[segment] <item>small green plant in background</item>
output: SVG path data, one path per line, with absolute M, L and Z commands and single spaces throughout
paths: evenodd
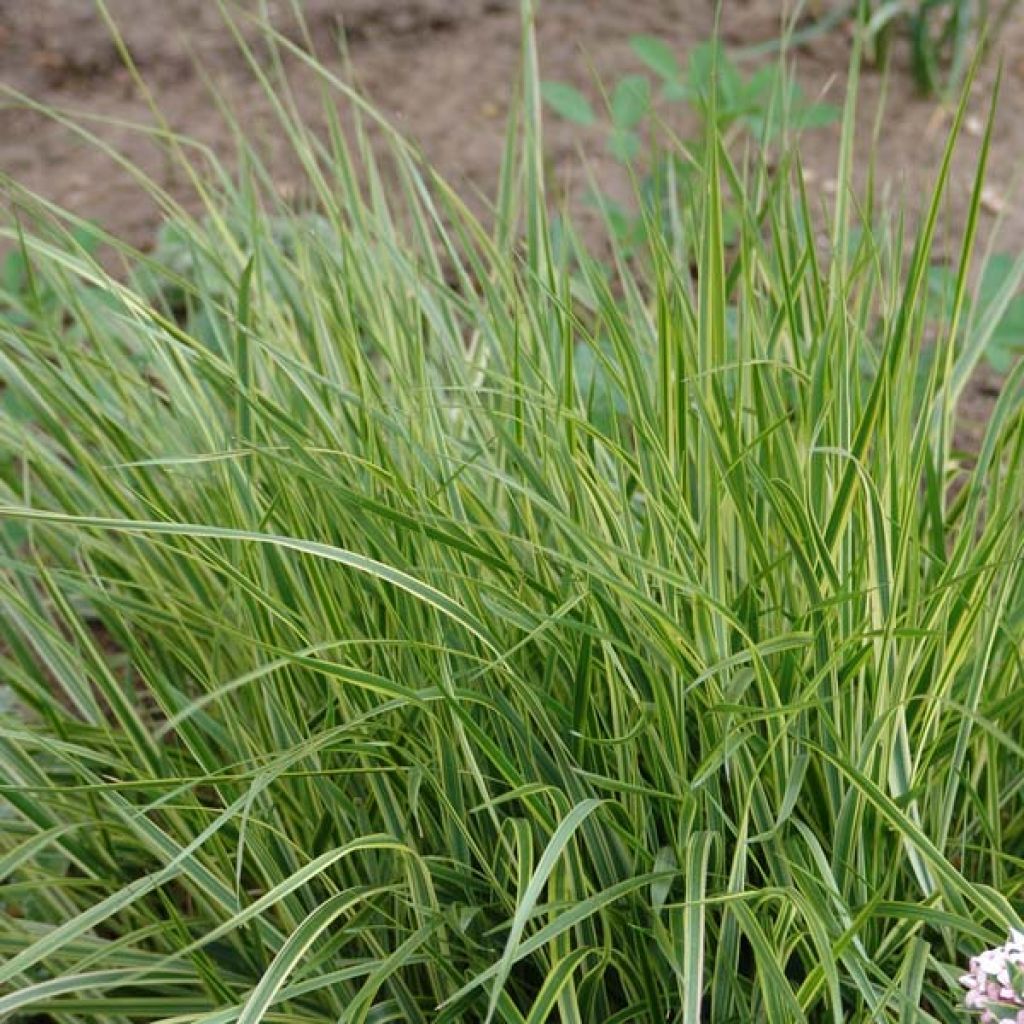
M 956 96 L 979 45 L 988 45 L 1019 5 L 1019 0 L 862 0 L 852 0 L 845 4 L 839 3 L 792 33 L 791 43 L 811 44 L 822 35 L 850 22 L 859 23 L 863 37 L 865 58 L 878 67 L 885 63 L 893 41 L 898 37 L 906 40 L 910 50 L 911 69 L 917 85 L 924 93 L 951 98 Z M 752 56 L 774 51 L 780 45 L 778 40 L 745 48 L 744 53 Z
M 645 252 L 653 238 L 664 237 L 670 221 L 688 208 L 685 196 L 704 189 L 708 139 L 733 149 L 737 140 L 751 141 L 758 154 L 779 141 L 784 132 L 792 135 L 837 121 L 840 111 L 832 104 L 810 101 L 796 81 L 776 61 L 746 76 L 717 40 L 694 46 L 684 66 L 670 45 L 658 37 L 639 35 L 630 38 L 631 49 L 648 72 L 623 75 L 607 93 L 607 117 L 601 119 L 584 93 L 563 81 L 543 81 L 541 91 L 549 107 L 562 118 L 584 127 L 603 127 L 608 152 L 627 169 L 635 184 L 636 205 L 632 210 L 605 193 L 591 195 L 625 257 Z M 613 379 L 619 371 L 610 345 L 603 341 L 597 346 L 575 346 L 576 375 L 586 384 L 592 419 L 603 429 L 627 410 Z M 662 108 L 683 105 L 696 115 L 695 131 L 683 140 L 667 145 L 656 103 Z M 727 245 L 735 245 L 743 217 L 730 192 L 723 193 L 723 239 Z M 728 342 L 735 346 L 736 310 L 731 304 L 726 307 Z M 587 295 L 585 275 L 574 275 L 580 291 Z
M 54 287 L 46 276 L 35 275 L 22 237 L 16 232 L 8 242 L 4 256 L 0 263 L 0 336 L 22 330 L 30 338 L 35 331 L 59 330 L 64 332 L 70 344 L 82 343 L 82 334 L 72 311 L 63 299 L 59 288 Z M 30 427 L 36 413 L 19 388 L 13 386 L 0 375 L 0 415 L 10 421 Z M 62 242 L 87 257 L 93 255 L 99 247 L 100 234 L 93 225 L 83 223 L 75 226 Z M 11 521 L 0 522 L 0 543 L 17 548 L 28 536 L 24 524 Z M 0 450 L 0 475 L 17 475 L 18 454 Z M 80 301 L 86 303 L 107 301 L 101 291 L 92 290 L 81 293 Z
M 895 32 L 902 32 L 909 40 L 913 74 L 920 88 L 930 94 L 955 95 L 959 90 L 977 47 L 986 43 L 1019 5 L 1019 0 L 1003 0 L 993 3 L 988 0 L 867 0 L 862 8 L 869 53 L 881 64 Z
M 909 47 L 911 70 L 917 85 L 924 93 L 950 99 L 955 98 L 978 48 L 998 39 L 999 31 L 1020 4 L 1019 0 L 861 0 L 836 1 L 823 11 L 823 3 L 807 3 L 805 12 L 811 16 L 785 36 L 746 46 L 737 52 L 744 58 L 762 58 L 794 44 L 811 45 L 825 34 L 850 25 L 858 25 L 868 63 L 880 67 L 884 65 L 895 39 L 903 39 Z
M 6 247 L 6 252 L 0 263 L 0 327 L 14 328 L 60 321 L 69 314 L 58 293 L 46 279 L 34 275 L 29 257 L 19 236 L 15 234 Z M 94 255 L 100 244 L 101 233 L 96 226 L 88 223 L 80 223 L 73 228 L 67 241 L 86 257 Z
M 1024 292 L 1019 288 L 1006 294 L 1005 284 L 1013 277 L 1015 261 L 1011 253 L 1002 252 L 992 255 L 986 263 L 973 295 L 966 300 L 967 323 L 960 326 L 961 336 L 972 325 L 977 326 L 989 321 L 990 336 L 984 352 L 986 360 L 993 369 L 1000 373 L 1007 373 L 1024 350 Z M 928 283 L 930 293 L 937 301 L 933 312 L 940 324 L 946 322 L 953 305 L 956 282 L 956 271 L 947 265 L 935 264 L 929 268 Z
M 133 270 L 133 284 L 146 299 L 177 322 L 191 336 L 218 352 L 228 354 L 234 344 L 233 333 L 226 312 L 237 294 L 238 281 L 225 267 L 216 250 L 198 245 L 196 232 L 187 219 L 168 219 L 159 228 L 153 250 Z M 255 249 L 257 236 L 291 257 L 303 247 L 303 240 L 316 239 L 327 251 L 339 252 L 341 246 L 333 227 L 323 216 L 311 211 L 269 214 L 255 221 L 240 209 L 227 210 L 219 222 L 220 230 L 226 234 L 225 243 L 251 253 Z M 269 289 L 284 303 L 297 299 L 287 280 L 274 276 L 272 265 L 257 269 L 262 287 Z
M 666 217 L 673 202 L 672 193 L 697 186 L 704 165 L 703 148 L 709 132 L 727 142 L 742 131 L 760 148 L 777 141 L 783 129 L 796 133 L 836 121 L 840 113 L 833 104 L 809 101 L 798 83 L 774 62 L 746 77 L 716 40 L 693 47 L 684 66 L 672 48 L 658 37 L 637 35 L 630 39 L 631 50 L 654 77 L 634 73 L 618 78 L 607 98 L 607 120 L 600 118 L 583 92 L 562 81 L 545 81 L 541 92 L 554 113 L 581 126 L 603 125 L 608 153 L 634 173 L 638 156 L 645 155 L 647 162 L 640 179 L 641 208 L 631 213 L 607 196 L 594 197 L 627 247 L 641 243 L 651 221 Z M 664 107 L 685 104 L 698 116 L 696 129 L 680 148 L 651 145 L 661 134 L 653 101 L 659 100 Z M 726 207 L 726 234 L 732 237 L 736 227 L 732 209 Z
M 809 101 L 799 84 L 777 62 L 768 64 L 748 76 L 743 73 L 722 45 L 715 41 L 699 44 L 691 50 L 684 70 L 674 52 L 664 41 L 652 36 L 633 36 L 630 41 L 634 53 L 658 78 L 664 99 L 669 102 L 680 101 L 689 103 L 699 115 L 703 124 L 712 121 L 715 133 L 726 137 L 734 125 L 741 124 L 747 129 L 756 143 L 763 146 L 775 141 L 784 129 L 797 134 L 806 129 L 836 121 L 840 111 L 832 104 Z

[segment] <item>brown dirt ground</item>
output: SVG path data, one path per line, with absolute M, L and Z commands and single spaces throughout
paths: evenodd
M 516 73 L 520 39 L 518 0 L 299 0 L 318 54 L 330 68 L 344 74 L 338 43 L 343 24 L 356 82 L 400 129 L 418 142 L 432 164 L 464 190 L 488 193 L 496 182 L 505 112 Z M 171 164 L 132 123 L 153 123 L 144 98 L 132 83 L 93 0 L 0 0 L 0 86 L 16 89 L 32 101 L 87 115 L 94 131 L 173 192 L 185 194 Z M 212 0 L 108 0 L 109 9 L 172 128 L 189 134 L 229 160 L 234 144 L 195 64 L 197 59 L 240 115 L 247 132 L 278 151 L 271 164 L 284 193 L 295 186 L 295 172 L 274 129 L 270 103 L 254 80 Z M 160 216 L 153 203 L 100 149 L 83 141 L 66 127 L 0 94 L 0 172 L 143 246 L 151 239 Z M 544 0 L 537 26 L 543 76 L 572 81 L 594 94 L 593 73 L 606 80 L 639 67 L 627 43 L 631 33 L 654 33 L 672 44 L 684 62 L 688 49 L 712 33 L 715 4 L 701 0 Z M 885 187 L 914 201 L 935 169 L 950 113 L 940 105 L 918 96 L 907 69 L 907 55 L 897 50 L 879 153 Z M 998 46 L 1007 60 L 1001 109 L 989 176 L 991 194 L 981 231 L 991 235 L 997 206 L 1006 206 L 998 247 L 1017 250 L 1024 235 L 1024 211 L 1017 180 L 1024 171 L 1024 6 L 1002 31 Z M 850 48 L 849 34 L 840 28 L 797 51 L 797 71 L 807 93 L 841 103 Z M 975 87 L 968 130 L 956 156 L 948 210 L 951 243 L 964 219 L 995 62 L 989 59 Z M 602 135 L 551 121 L 547 137 L 554 171 L 566 183 L 580 176 L 578 154 L 581 145 L 597 178 L 615 189 L 616 167 L 604 154 Z M 743 47 L 777 37 L 782 6 L 779 0 L 724 0 L 721 28 L 727 46 Z M 808 137 L 803 154 L 810 184 L 827 197 L 834 172 L 837 131 L 825 128 Z M 962 408 L 967 443 L 982 425 L 999 382 L 982 373 Z M 869 72 L 863 82 L 859 122 L 862 138 L 869 138 L 883 79 Z M 282 30 L 298 38 L 287 0 L 265 0 L 269 13 Z M 299 88 L 297 101 L 313 125 L 321 119 L 316 90 Z M 241 0 L 244 8 L 256 10 L 260 0 Z

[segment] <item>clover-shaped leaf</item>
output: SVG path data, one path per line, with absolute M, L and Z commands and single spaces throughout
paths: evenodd
M 585 96 L 577 89 L 567 83 L 556 81 L 544 81 L 541 86 L 542 97 L 555 112 L 565 119 L 581 125 L 593 125 L 596 119 L 592 106 Z
M 617 130 L 633 130 L 649 111 L 651 102 L 651 91 L 650 82 L 644 75 L 628 75 L 619 80 L 612 95 L 611 102 L 612 121 Z
M 667 83 L 678 82 L 682 77 L 682 71 L 671 47 L 664 41 L 656 37 L 644 35 L 636 35 L 630 38 L 630 45 L 634 52 L 645 65 Z

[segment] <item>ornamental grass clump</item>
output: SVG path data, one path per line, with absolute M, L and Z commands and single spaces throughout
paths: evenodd
M 482 219 L 352 90 L 290 40 L 267 30 L 257 51 L 237 35 L 306 180 L 302 217 L 289 210 L 255 147 L 245 142 L 234 176 L 163 127 L 156 135 L 196 187 L 201 216 L 148 182 L 170 219 L 161 250 L 140 254 L 98 230 L 84 246 L 76 218 L 7 183 L 17 213 L 2 237 L 23 256 L 29 283 L 0 308 L 0 675 L 11 691 L 0 712 L 0 1017 L 67 1024 L 383 1024 L 955 1021 L 963 1017 L 958 964 L 1017 927 L 1024 893 L 1024 370 L 1012 367 L 975 451 L 956 444 L 957 404 L 1024 272 L 1017 257 L 988 303 L 969 302 L 990 120 L 948 300 L 937 321 L 927 281 L 964 102 L 922 211 L 883 209 L 871 182 L 854 192 L 856 61 L 848 83 L 835 203 L 825 212 L 806 194 L 794 140 L 783 129 L 772 153 L 736 152 L 709 126 L 697 179 L 667 193 L 636 248 L 582 236 L 547 188 L 531 5 L 523 4 L 523 69 L 493 206 Z M 294 113 L 288 70 L 323 84 L 327 131 L 315 134 Z

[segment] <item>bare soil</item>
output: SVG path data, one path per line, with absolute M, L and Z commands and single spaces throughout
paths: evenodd
M 151 240 L 161 215 L 150 198 L 108 154 L 61 122 L 30 108 L 33 103 L 67 111 L 174 194 L 188 195 L 180 174 L 139 126 L 155 123 L 146 97 L 133 81 L 93 0 L 0 0 L 0 86 L 21 93 L 22 101 L 0 93 L 0 173 L 143 246 Z M 401 130 L 419 143 L 429 160 L 464 192 L 488 194 L 497 178 L 505 115 L 519 60 L 520 29 L 518 0 L 299 0 L 310 35 L 321 61 L 356 83 Z M 211 85 L 230 102 L 249 135 L 267 144 L 282 193 L 297 187 L 298 177 L 274 123 L 272 107 L 211 0 L 107 0 L 108 8 L 170 127 L 201 142 L 230 163 L 234 142 L 211 96 Z M 568 80 L 594 93 L 594 74 L 606 80 L 639 67 L 627 41 L 632 33 L 654 33 L 673 45 L 684 62 L 689 49 L 713 33 L 714 3 L 699 0 L 544 0 L 537 27 L 543 77 Z M 918 94 L 907 67 L 908 56 L 897 48 L 879 144 L 883 187 L 914 202 L 934 173 L 949 121 L 949 109 Z M 1024 170 L 1024 6 L 1004 29 L 997 44 L 1007 63 L 981 233 L 990 235 L 1000 209 L 1005 217 L 996 246 L 1017 251 L 1024 233 L 1024 211 L 1017 179 Z M 971 120 L 955 159 L 947 222 L 950 251 L 964 220 L 996 64 L 994 53 L 975 84 Z M 797 72 L 807 93 L 841 104 L 852 40 L 842 26 L 798 50 Z M 570 184 L 579 176 L 579 149 L 588 155 L 592 172 L 614 190 L 617 168 L 604 154 L 602 134 L 549 120 L 548 140 L 555 179 Z M 748 47 L 779 35 L 781 0 L 725 0 L 721 28 L 728 47 Z M 833 183 L 837 131 L 830 127 L 808 136 L 803 155 L 810 185 L 826 200 Z M 982 427 L 999 382 L 984 373 L 964 403 L 965 441 Z M 859 128 L 865 147 L 871 135 L 883 78 L 869 72 L 862 83 Z M 265 0 L 276 26 L 298 42 L 302 38 L 286 0 Z M 300 83 L 295 100 L 313 125 L 321 122 L 320 95 Z M 257 30 L 242 26 L 242 34 L 259 49 Z M 242 10 L 259 10 L 259 0 L 242 0 Z M 341 35 L 346 39 L 350 69 L 341 57 Z

